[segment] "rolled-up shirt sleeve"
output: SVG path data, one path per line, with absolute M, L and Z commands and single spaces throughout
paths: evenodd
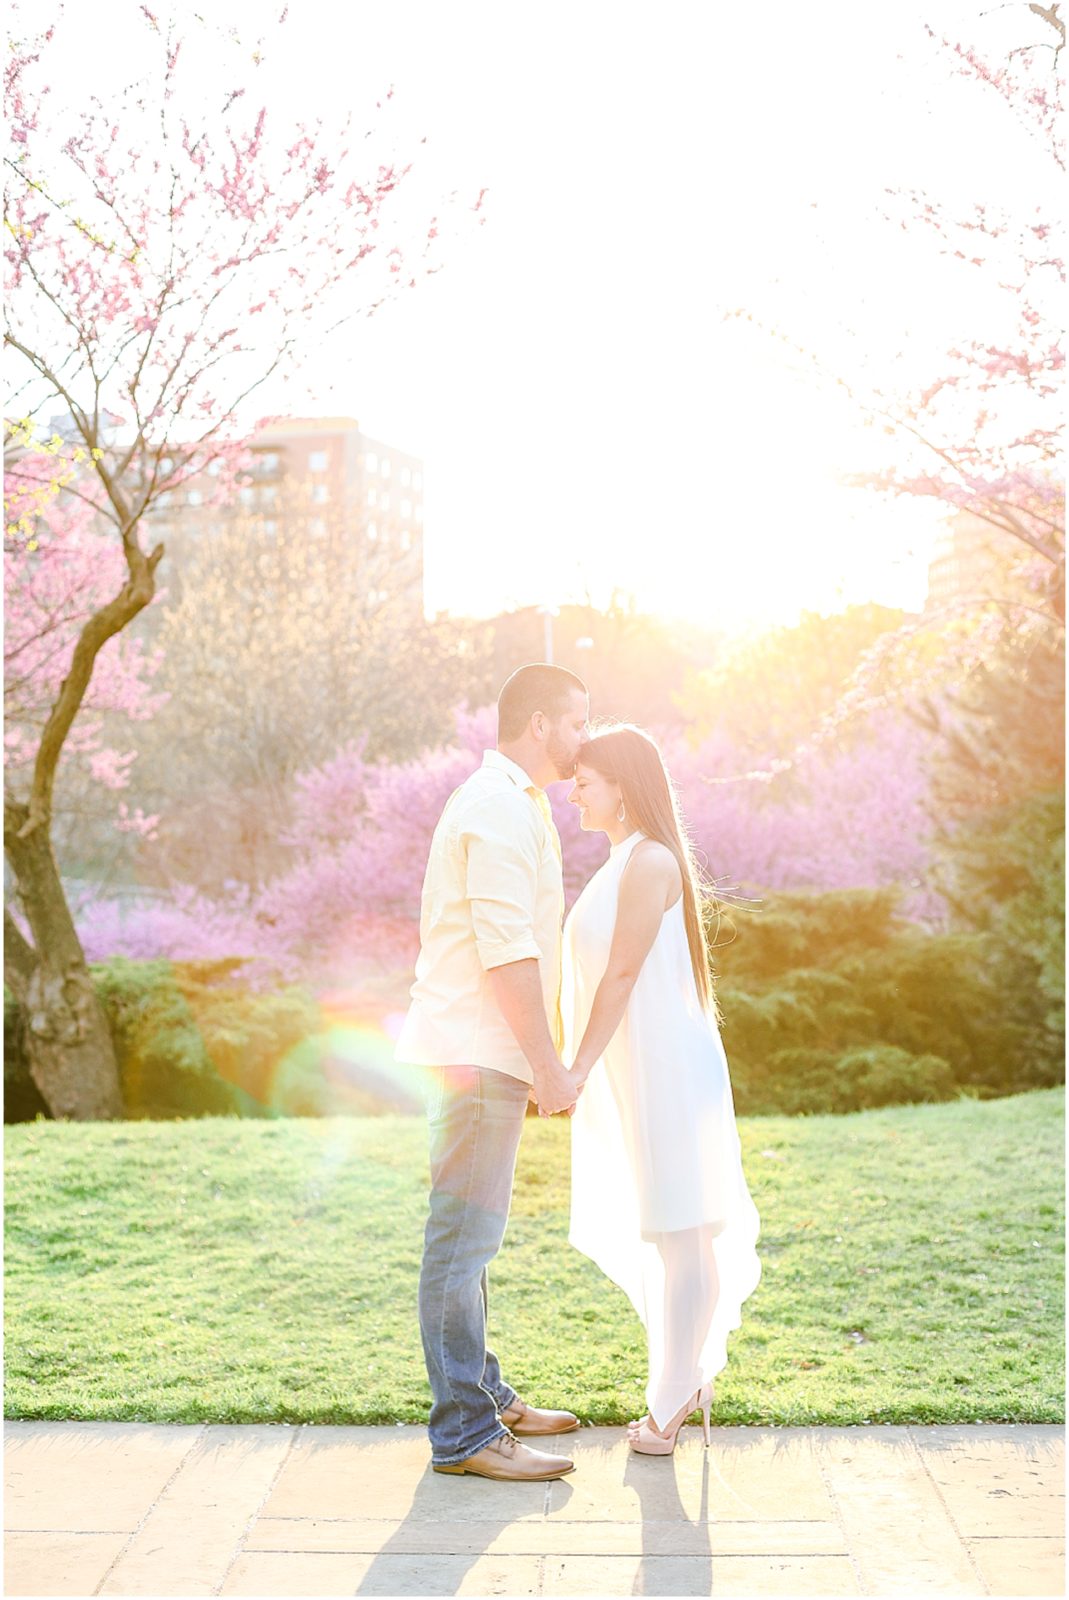
M 541 952 L 535 937 L 535 916 L 541 847 L 537 812 L 529 798 L 518 793 L 515 799 L 496 796 L 494 802 L 483 805 L 464 824 L 462 841 L 466 856 L 466 889 L 478 957 L 484 971 L 525 959 L 540 959 Z

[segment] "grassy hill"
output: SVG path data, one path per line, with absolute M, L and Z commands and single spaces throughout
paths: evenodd
M 259 1122 L 231 1119 L 84 1125 L 38 1122 L 5 1129 L 7 1174 L 6 1413 L 9 1417 L 172 1421 L 411 1422 L 425 1420 L 428 1403 L 415 1308 L 427 1179 L 426 1130 L 420 1118 L 382 1117 Z M 1062 1420 L 1063 1090 L 1045 1090 L 995 1101 L 899 1107 L 835 1117 L 741 1119 L 745 1171 L 762 1219 L 763 1278 L 733 1338 L 713 1409 L 717 1423 L 766 1424 Z M 567 1244 L 569 1123 L 531 1118 L 524 1133 L 509 1233 L 491 1276 L 491 1337 L 508 1377 L 530 1401 L 569 1405 L 590 1422 L 617 1423 L 643 1410 L 644 1334 L 623 1294 Z

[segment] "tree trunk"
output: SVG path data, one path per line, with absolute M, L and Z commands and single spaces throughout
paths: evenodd
M 105 1012 L 97 997 L 63 890 L 47 829 L 40 826 L 21 839 L 14 825 L 10 803 L 5 809 L 5 851 L 16 877 L 19 899 L 31 928 L 33 944 L 27 942 L 11 918 L 5 916 L 5 977 L 20 1007 L 27 1062 L 32 1078 L 54 1117 L 78 1120 L 122 1119 L 124 1111 L 117 1061 Z

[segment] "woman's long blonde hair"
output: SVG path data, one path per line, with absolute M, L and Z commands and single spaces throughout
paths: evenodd
M 709 946 L 702 909 L 714 898 L 703 881 L 685 825 L 676 792 L 657 742 L 644 730 L 632 724 L 615 724 L 595 729 L 579 750 L 576 766 L 586 766 L 620 787 L 626 819 L 632 826 L 671 849 L 682 874 L 684 916 L 695 984 L 704 1008 L 719 1016 L 709 957 Z

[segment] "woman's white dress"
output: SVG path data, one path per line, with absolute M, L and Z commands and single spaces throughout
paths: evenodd
M 657 1425 L 664 1427 L 701 1386 L 725 1367 L 727 1335 L 741 1324 L 741 1304 L 756 1288 L 761 1271 L 756 1249 L 760 1221 L 744 1179 L 727 1063 L 715 1020 L 703 1008 L 693 976 L 681 898 L 669 909 L 635 983 L 623 1019 L 585 1085 L 572 1120 L 572 1187 L 570 1241 L 627 1293 L 646 1330 L 649 1347 L 648 1411 Z M 582 1038 L 608 959 L 616 918 L 620 879 L 631 852 L 644 835 L 637 832 L 616 846 L 574 904 L 564 928 L 562 1009 L 570 1061 Z

